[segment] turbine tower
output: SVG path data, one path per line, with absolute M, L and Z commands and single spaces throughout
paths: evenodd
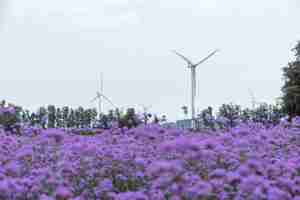
M 199 65 L 203 63 L 219 51 L 220 50 L 216 50 L 211 53 L 206 57 L 201 60 L 197 63 L 196 64 L 194 63 L 189 59 L 183 55 L 174 50 L 173 53 L 174 53 L 180 57 L 185 61 L 187 62 L 188 66 L 191 70 L 191 109 L 192 125 L 192 129 L 196 128 L 195 127 L 195 105 L 196 87 L 196 69 Z
M 103 82 L 103 73 L 101 73 L 100 78 L 100 88 L 99 88 L 100 90 L 96 92 L 96 97 L 91 101 L 93 102 L 97 100 L 98 100 L 98 107 L 99 115 L 103 112 L 102 107 L 102 102 L 103 104 L 102 99 L 102 95 L 100 94 L 103 94 L 103 87 L 104 89 Z

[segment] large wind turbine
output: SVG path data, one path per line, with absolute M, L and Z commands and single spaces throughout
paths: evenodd
M 193 130 L 195 127 L 195 105 L 196 87 L 196 69 L 199 65 L 203 63 L 219 51 L 220 50 L 216 50 L 211 53 L 206 57 L 201 60 L 197 63 L 196 64 L 194 63 L 189 59 L 183 55 L 174 50 L 173 51 L 174 53 L 180 57 L 185 61 L 187 62 L 188 66 L 191 70 L 191 108 L 192 126 Z
M 115 108 L 117 108 L 110 99 L 103 94 L 103 87 L 104 89 L 103 80 L 103 74 L 101 73 L 100 87 L 100 91 L 97 91 L 96 93 L 96 97 L 90 101 L 92 102 L 96 102 L 94 101 L 98 100 L 98 106 L 99 114 L 100 116 L 103 111 L 102 106 L 103 102 L 102 99 L 104 99 L 108 102 Z

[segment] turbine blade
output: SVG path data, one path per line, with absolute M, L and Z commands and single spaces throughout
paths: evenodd
M 104 95 L 100 93 L 99 94 L 99 95 L 108 101 L 113 107 L 117 108 L 118 107 L 114 105 L 111 100 Z
M 95 102 L 96 101 L 98 97 L 96 97 L 92 99 L 91 102 Z
M 193 65 L 193 63 L 186 57 L 174 50 L 172 52 L 179 56 L 180 57 L 188 63 L 189 65 Z
M 201 64 L 207 60 L 219 51 L 218 49 L 214 51 L 206 57 L 200 61 L 195 65 L 194 66 L 196 67 Z

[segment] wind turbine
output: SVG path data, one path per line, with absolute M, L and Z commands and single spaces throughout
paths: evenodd
M 201 60 L 199 62 L 195 63 L 194 63 L 189 59 L 183 55 L 174 50 L 173 49 L 173 53 L 174 53 L 180 57 L 185 61 L 187 62 L 188 66 L 191 70 L 191 108 L 192 126 L 193 130 L 195 127 L 195 105 L 196 87 L 196 69 L 199 65 L 203 63 L 219 51 L 218 49 L 217 49 Z
M 261 102 L 257 101 L 252 90 L 250 89 L 248 89 L 249 93 L 251 97 L 252 109 L 254 110 L 257 104 L 258 105 L 262 104 L 265 102 Z
M 98 106 L 99 114 L 101 114 L 103 112 L 102 107 L 102 103 L 103 103 L 102 99 L 104 99 L 115 108 L 117 108 L 111 100 L 103 94 L 103 75 L 101 72 L 101 79 L 100 84 L 101 82 L 100 87 L 100 91 L 97 91 L 96 93 L 96 97 L 95 97 L 90 101 L 92 102 L 96 102 L 94 101 L 98 100 Z

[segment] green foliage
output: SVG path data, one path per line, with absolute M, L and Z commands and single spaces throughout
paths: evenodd
M 82 130 L 82 132 L 81 130 L 79 134 L 85 136 L 93 136 L 97 134 L 97 132 L 93 130 Z
M 138 118 L 135 112 L 135 109 L 134 108 L 130 108 L 128 109 L 127 110 L 127 111 L 125 115 L 124 115 L 120 118 L 118 124 L 119 122 L 119 127 L 123 127 L 132 128 L 137 127 L 140 123 L 141 125 L 141 121 Z
M 117 189 L 118 192 L 138 191 L 140 188 L 146 185 L 146 181 L 142 179 L 135 177 L 127 177 L 120 175 L 118 176 L 114 176 L 112 177 L 113 183 L 114 188 Z
M 75 127 L 76 123 L 76 118 L 74 109 L 70 109 L 67 121 L 66 122 L 68 128 L 73 127 Z
M 224 104 L 219 108 L 218 117 L 223 117 L 229 120 L 229 125 L 232 127 L 236 125 L 236 120 L 240 119 L 240 116 L 242 112 L 241 106 L 240 105 L 236 105 L 232 103 L 228 104 Z
M 0 114 L 0 124 L 6 127 L 14 125 L 16 122 L 17 124 L 17 118 L 15 114 L 15 113 L 6 112 L 6 111 Z
M 286 112 L 290 117 L 291 118 L 296 116 L 300 116 L 300 41 L 293 50 L 294 52 L 295 50 L 296 60 L 294 61 L 289 63 L 288 66 L 284 67 L 283 70 L 284 85 L 282 88 L 283 95 L 282 100 L 283 98 L 283 104 L 284 112 Z
M 17 124 L 20 120 L 21 115 L 20 114 L 21 108 L 11 104 L 6 105 L 6 103 L 7 102 L 3 101 L 2 102 L 0 105 L 0 125 L 3 126 L 6 131 L 13 131 L 13 129 L 19 129 L 15 131 L 19 132 L 20 131 L 19 128 L 21 127 L 17 126 Z
M 56 126 L 55 121 L 56 123 L 56 109 L 54 105 L 49 105 L 48 108 L 48 128 L 55 128 Z
M 269 105 L 265 103 L 264 104 L 260 104 L 258 107 L 253 110 L 252 111 L 252 120 L 256 122 L 262 122 L 271 123 L 275 124 L 279 122 L 280 118 L 284 117 L 284 113 L 281 106 L 279 104 L 273 105 Z
M 91 127 L 96 120 L 98 114 L 96 109 L 85 109 L 82 107 L 78 107 L 77 109 L 73 109 L 67 106 L 61 108 L 57 107 L 57 109 L 54 105 L 50 105 L 46 108 L 44 107 L 40 107 L 37 112 L 31 112 L 27 110 L 21 110 L 16 106 L 17 114 L 19 120 L 25 123 L 29 123 L 33 126 L 38 125 L 44 128 L 48 127 L 49 128 L 86 128 Z
M 56 123 L 56 127 L 63 127 L 63 114 L 61 109 L 59 108 L 57 108 L 56 111 L 56 115 L 55 119 Z
M 68 106 L 64 106 L 62 109 L 62 113 L 63 127 L 66 128 L 68 127 L 68 120 L 70 116 L 70 110 Z
M 216 128 L 214 126 L 214 119 L 213 112 L 213 108 L 209 106 L 209 107 L 205 109 L 200 112 L 199 116 L 202 121 L 204 126 L 212 129 Z
M 40 107 L 38 110 L 37 114 L 38 124 L 39 124 L 43 127 L 41 128 L 46 128 L 46 126 L 47 120 L 46 122 L 47 114 L 47 109 L 44 107 Z
M 253 112 L 251 109 L 247 108 L 246 108 L 242 110 L 241 113 L 241 120 L 245 122 L 245 121 L 249 121 L 251 119 Z

